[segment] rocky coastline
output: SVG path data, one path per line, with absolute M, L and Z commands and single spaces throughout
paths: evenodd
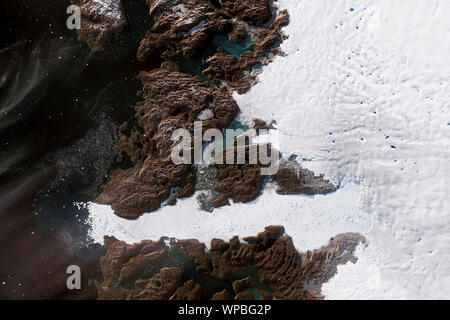
M 136 57 L 141 64 L 155 57 L 163 61 L 160 67 L 140 72 L 138 78 L 142 83 L 134 119 L 121 125 L 119 132 L 119 149 L 118 162 L 127 164 L 115 170 L 95 202 L 110 205 L 118 217 L 137 220 L 142 214 L 150 214 L 166 205 L 175 205 L 178 199 L 192 196 L 197 191 L 203 191 L 198 199 L 203 210 L 209 211 L 238 202 L 251 202 L 261 195 L 265 183 L 269 181 L 276 184 L 278 194 L 325 194 L 336 191 L 335 187 L 322 177 L 302 168 L 296 161 L 287 161 L 277 174 L 269 178 L 260 174 L 261 164 L 215 164 L 206 167 L 173 163 L 171 157 L 175 143 L 170 139 L 174 130 L 182 128 L 193 134 L 195 121 L 203 121 L 203 132 L 208 129 L 229 129 L 240 111 L 232 92 L 244 93 L 256 83 L 257 67 L 270 63 L 275 55 L 283 55 L 278 45 L 288 37 L 281 31 L 289 22 L 289 12 L 276 10 L 276 1 L 259 0 L 219 1 L 195 0 L 146 0 L 151 23 L 137 50 Z M 359 234 L 341 234 L 330 240 L 328 246 L 304 253 L 298 252 L 282 226 L 271 226 L 257 236 L 244 238 L 243 242 L 236 236 L 228 242 L 217 239 L 212 240 L 209 250 L 197 240 L 179 240 L 162 238 L 158 241 L 144 241 L 138 244 L 128 244 L 113 237 L 105 237 L 106 254 L 100 261 L 103 280 L 90 280 L 90 288 L 101 299 L 195 300 L 202 299 L 226 300 L 234 299 L 323 299 L 319 288 L 337 272 L 337 265 L 357 261 L 353 254 L 357 245 L 366 241 Z M 102 50 L 104 41 L 121 31 L 123 20 L 107 31 L 98 23 L 85 23 L 79 33 L 79 39 L 88 43 L 92 50 Z M 253 129 L 276 130 L 276 122 L 268 123 L 254 118 Z M 80 0 L 85 18 L 89 16 L 90 8 L 85 1 Z M 90 21 L 100 21 L 98 17 Z M 234 51 L 229 48 L 243 49 Z
M 174 205 L 177 199 L 192 196 L 196 189 L 196 167 L 191 165 L 174 165 L 170 158 L 174 144 L 171 140 L 171 135 L 175 129 L 183 128 L 192 133 L 194 121 L 203 120 L 203 130 L 212 129 L 222 130 L 230 127 L 239 112 L 239 108 L 232 96 L 233 91 L 246 92 L 256 80 L 255 75 L 252 71 L 255 66 L 269 63 L 275 54 L 282 54 L 278 45 L 286 38 L 281 29 L 289 23 L 289 14 L 285 11 L 277 12 L 272 2 L 272 8 L 266 0 L 229 2 L 220 0 L 220 8 L 209 1 L 201 0 L 189 1 L 178 0 L 174 1 L 147 1 L 152 24 L 140 43 L 136 58 L 142 63 L 156 54 L 163 62 L 160 67 L 149 71 L 143 71 L 138 75 L 143 87 L 138 96 L 140 100 L 135 107 L 136 112 L 133 123 L 124 123 L 120 128 L 118 161 L 127 160 L 133 164 L 125 169 L 116 169 L 96 202 L 111 205 L 117 215 L 129 219 L 134 219 L 145 213 L 149 213 L 159 209 L 163 205 Z M 205 207 L 211 209 L 230 204 L 229 198 L 236 202 L 250 202 L 258 197 L 266 180 L 259 172 L 261 165 L 217 165 L 209 199 Z M 123 22 L 120 2 L 114 4 L 115 14 L 100 13 L 94 20 L 90 18 L 95 10 L 91 2 L 80 2 L 85 21 L 79 33 L 80 40 L 86 40 L 93 50 L 101 50 L 103 41 L 120 30 L 104 32 L 93 41 L 91 35 L 102 27 L 89 23 L 110 16 Z M 224 51 L 220 45 L 211 52 L 211 39 L 218 33 L 225 33 L 230 41 L 243 41 L 250 39 L 252 44 L 250 48 L 241 52 L 239 58 Z M 284 170 L 272 180 L 281 183 L 280 193 L 314 193 L 315 189 L 298 187 L 306 180 L 298 177 L 304 170 L 291 175 Z M 201 76 L 184 71 L 179 61 L 193 60 L 197 56 L 202 56 L 201 51 L 212 54 L 201 61 Z M 254 128 L 274 129 L 273 124 L 267 125 L 256 118 Z M 322 190 L 334 191 L 331 186 Z
M 356 263 L 357 259 L 353 254 L 357 246 L 366 242 L 362 235 L 349 233 L 339 235 L 330 240 L 328 245 L 315 250 L 302 253 L 296 250 L 289 235 L 285 235 L 284 228 L 280 226 L 270 226 L 256 236 L 241 239 L 234 237 L 228 242 L 218 239 L 213 239 L 207 251 L 205 245 L 197 240 L 178 240 L 162 238 L 158 241 L 145 241 L 131 245 L 112 237 L 105 237 L 106 255 L 101 258 L 100 265 L 104 281 L 91 280 L 90 285 L 93 292 L 97 291 L 98 299 L 167 300 L 198 300 L 202 299 L 223 300 L 270 300 L 274 299 L 295 300 L 316 300 L 325 298 L 320 293 L 321 285 L 335 275 L 338 266 L 349 262 Z

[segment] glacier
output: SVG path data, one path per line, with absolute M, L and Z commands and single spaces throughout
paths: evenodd
M 133 242 L 165 236 L 180 238 L 196 238 L 207 243 L 213 238 L 230 239 L 233 235 L 246 236 L 260 232 L 265 225 L 283 224 L 299 250 L 312 249 L 325 244 L 330 237 L 342 232 L 360 232 L 367 238 L 368 244 L 357 249 L 358 263 L 339 266 L 337 275 L 321 289 L 327 299 L 448 299 L 450 292 L 450 215 L 448 178 L 450 174 L 450 27 L 450 1 L 428 0 L 407 1 L 401 0 L 278 0 L 279 9 L 288 9 L 292 22 L 283 30 L 290 37 L 280 46 L 287 56 L 274 58 L 274 62 L 264 67 L 256 85 L 247 93 L 234 96 L 242 111 L 239 122 L 250 123 L 253 118 L 277 121 L 277 134 L 273 142 L 284 155 L 295 154 L 309 170 L 320 173 L 342 188 L 328 196 L 281 196 L 275 193 L 271 184 L 267 185 L 262 196 L 250 204 L 237 204 L 208 213 L 199 210 L 195 197 L 179 201 L 175 207 L 164 207 L 135 221 L 124 220 L 114 216 L 111 207 L 89 203 L 91 238 L 102 243 L 104 235 L 113 235 L 122 240 Z

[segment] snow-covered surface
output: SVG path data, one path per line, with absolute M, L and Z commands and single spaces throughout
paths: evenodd
M 247 205 L 237 204 L 209 213 L 200 212 L 195 198 L 179 201 L 176 207 L 167 207 L 134 221 L 118 219 L 107 206 L 90 204 L 92 235 L 99 242 L 106 233 L 130 242 L 167 236 L 182 238 L 196 238 L 206 242 L 215 237 L 228 239 L 233 235 L 253 235 L 269 224 L 283 224 L 299 250 L 313 249 L 326 243 L 330 237 L 343 232 L 361 232 L 368 238 L 369 246 L 358 248 L 359 263 L 339 266 L 337 275 L 322 288 L 327 298 L 383 299 L 388 298 L 450 298 L 450 215 L 448 178 L 450 174 L 450 18 L 450 1 L 426 0 L 407 1 L 403 0 L 278 0 L 280 8 L 287 8 L 291 15 L 291 24 L 284 30 L 290 37 L 281 45 L 287 56 L 278 58 L 264 69 L 257 85 L 244 95 L 235 95 L 242 112 L 241 120 L 249 121 L 254 117 L 277 121 L 278 134 L 275 142 L 283 153 L 295 153 L 308 160 L 302 164 L 344 186 L 334 194 L 314 197 L 296 196 L 279 196 L 270 188 L 255 202 Z
M 262 231 L 269 225 L 284 225 L 287 233 L 293 238 L 296 248 L 302 251 L 326 245 L 329 239 L 337 234 L 347 232 L 364 232 L 369 230 L 371 223 L 370 215 L 360 209 L 358 203 L 360 187 L 354 184 L 350 184 L 333 194 L 326 196 L 321 195 L 313 196 L 280 196 L 276 193 L 272 184 L 267 184 L 263 195 L 256 200 L 248 204 L 234 204 L 228 207 L 217 209 L 212 213 L 200 211 L 196 196 L 183 200 L 179 200 L 176 206 L 167 206 L 155 212 L 143 216 L 136 220 L 125 220 L 115 216 L 110 207 L 93 203 L 89 205 L 90 214 L 89 223 L 92 227 L 90 235 L 95 242 L 103 243 L 103 235 L 112 235 L 129 243 L 134 243 L 146 239 L 157 240 L 162 236 L 167 236 L 179 239 L 196 239 L 208 245 L 213 238 L 228 240 L 235 235 L 242 237 L 253 236 Z
M 276 60 L 264 69 L 259 82 L 247 95 L 235 96 L 243 112 L 242 119 L 247 120 L 256 117 L 268 120 L 277 119 L 279 134 L 275 141 L 281 151 L 298 153 L 301 157 L 311 160 L 305 166 L 344 184 L 350 181 L 361 182 L 361 204 L 363 209 L 373 214 L 373 229 L 366 235 L 370 244 L 366 250 L 359 249 L 359 263 L 339 267 L 339 274 L 323 287 L 324 294 L 329 298 L 450 298 L 450 215 L 448 178 L 450 174 L 450 19 L 450 1 L 425 0 L 415 1 L 393 0 L 354 1 L 304 0 L 279 0 L 281 6 L 288 9 L 291 15 L 291 23 L 285 30 L 290 38 L 282 46 L 288 56 Z

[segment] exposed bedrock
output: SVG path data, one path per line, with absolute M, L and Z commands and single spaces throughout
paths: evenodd
M 138 52 L 138 60 L 145 61 L 149 55 L 156 51 L 161 51 L 162 58 L 173 58 L 179 56 L 190 58 L 204 46 L 212 34 L 221 31 L 226 31 L 232 28 L 231 22 L 218 12 L 211 2 L 204 0 L 146 0 L 149 7 L 149 14 L 154 23 L 150 28 L 141 42 Z
M 253 129 L 258 131 L 261 130 L 272 130 L 276 129 L 275 125 L 277 124 L 275 120 L 272 120 L 271 123 L 268 124 L 264 121 L 260 119 L 256 118 L 257 119 L 253 119 Z
M 252 25 L 261 26 L 270 20 L 272 16 L 268 1 L 266 0 L 219 0 L 222 7 L 225 12 L 229 15 L 237 18 L 246 22 Z
M 286 38 L 280 30 L 289 23 L 289 15 L 285 10 L 272 17 L 275 8 L 270 8 L 268 0 L 220 1 L 220 6 L 215 2 L 204 0 L 147 0 L 148 10 L 152 23 L 137 52 L 138 60 L 145 61 L 149 55 L 157 54 L 166 61 L 158 69 L 139 73 L 143 88 L 138 94 L 140 101 L 135 107 L 136 113 L 132 123 L 124 123 L 119 129 L 119 160 L 131 164 L 115 170 L 96 202 L 111 205 L 117 215 L 124 218 L 134 219 L 145 213 L 156 211 L 163 205 L 174 205 L 177 199 L 192 196 L 196 190 L 201 192 L 199 199 L 202 209 L 210 211 L 218 207 L 229 205 L 230 201 L 248 203 L 261 195 L 267 177 L 261 175 L 261 164 L 238 164 L 216 165 L 212 168 L 200 167 L 200 172 L 194 165 L 173 163 L 171 156 L 175 143 L 170 139 L 175 129 L 186 129 L 193 135 L 194 121 L 202 120 L 203 130 L 214 128 L 221 130 L 230 126 L 240 110 L 232 96 L 232 90 L 246 91 L 256 79 L 252 71 L 255 66 L 270 62 L 273 54 L 281 54 L 277 45 Z M 101 2 L 77 0 L 87 21 L 86 42 L 98 45 L 106 35 L 110 35 L 123 21 L 122 7 L 119 1 L 110 0 Z M 253 47 L 244 51 L 239 58 L 224 51 L 221 47 L 203 62 L 203 74 L 211 81 L 180 71 L 180 66 L 173 62 L 179 58 L 190 59 L 200 50 L 208 50 L 209 42 L 213 36 L 221 32 L 228 33 L 230 39 L 241 42 L 251 36 Z M 283 169 L 272 179 L 278 183 L 280 193 L 327 193 L 335 188 L 306 170 L 295 171 Z M 274 129 L 275 122 L 268 124 L 255 118 L 254 129 Z M 101 23 L 115 28 L 106 30 Z M 245 146 L 247 160 L 249 146 Z
M 81 11 L 81 29 L 78 30 L 78 39 L 87 43 L 92 50 L 97 51 L 103 50 L 105 42 L 111 39 L 118 37 L 127 23 L 121 0 L 71 0 L 71 3 L 80 7 Z
M 230 86 L 235 89 L 240 93 L 246 92 L 256 82 L 256 75 L 253 69 L 257 66 L 269 64 L 275 55 L 282 55 L 278 45 L 288 37 L 282 33 L 281 29 L 289 23 L 289 15 L 287 11 L 281 11 L 273 22 L 265 28 L 250 28 L 252 40 L 252 49 L 244 51 L 238 59 L 234 56 L 225 52 L 219 47 L 216 53 L 204 61 L 205 68 L 203 74 L 215 84 L 219 85 L 224 81 Z M 236 36 L 237 30 L 234 30 L 231 35 Z
M 140 73 L 139 77 L 144 87 L 139 94 L 141 101 L 137 105 L 134 123 L 126 123 L 121 126 L 119 142 L 120 150 L 119 160 L 125 160 L 133 164 L 130 168 L 115 170 L 96 202 L 111 205 L 116 214 L 125 218 L 134 219 L 142 214 L 158 210 L 162 204 L 172 205 L 176 203 L 176 199 L 191 196 L 197 190 L 204 191 L 199 199 L 203 209 L 208 210 L 229 204 L 229 198 L 236 202 L 250 202 L 260 195 L 265 178 L 259 174 L 260 165 L 222 165 L 211 171 L 216 175 L 212 178 L 214 185 L 207 188 L 201 186 L 203 182 L 196 180 L 205 176 L 196 172 L 197 168 L 188 164 L 175 165 L 170 157 L 174 146 L 171 136 L 174 130 L 183 128 L 193 134 L 194 121 L 203 120 L 203 130 L 214 128 L 221 130 L 229 127 L 239 111 L 230 91 L 234 88 L 246 90 L 250 85 L 250 75 L 245 73 L 255 65 L 267 60 L 267 54 L 278 52 L 275 45 L 285 39 L 280 29 L 290 21 L 287 12 L 282 12 L 274 19 L 267 0 L 221 1 L 221 7 L 216 7 L 212 2 L 204 0 L 147 0 L 152 23 L 137 52 L 138 60 L 145 61 L 149 55 L 156 53 L 166 60 L 159 69 Z M 217 54 L 205 62 L 205 75 L 210 76 L 215 85 L 196 76 L 181 72 L 176 63 L 170 61 L 179 58 L 189 59 L 200 50 L 205 50 L 211 37 L 219 32 L 227 32 L 232 39 L 244 41 L 250 35 L 255 41 L 251 50 L 244 51 L 241 60 L 225 53 L 223 61 L 213 62 Z M 223 85 L 222 80 L 229 84 Z
M 203 48 L 212 35 L 218 32 L 230 33 L 230 38 L 239 42 L 244 41 L 248 36 L 247 30 L 255 26 L 261 26 L 273 17 L 267 0 L 244 0 L 232 1 L 224 0 L 220 2 L 222 8 L 215 7 L 212 2 L 207 0 L 146 0 L 149 7 L 149 14 L 154 23 L 150 28 L 141 43 L 138 53 L 139 61 L 145 61 L 149 55 L 156 51 L 162 51 L 162 58 L 172 58 L 182 56 L 186 58 L 190 58 Z
M 245 203 L 251 202 L 261 195 L 264 183 L 266 178 L 260 174 L 261 167 L 254 165 L 220 165 L 216 176 L 219 181 L 213 189 L 220 194 L 212 202 L 212 207 L 217 208 L 230 205 L 229 200 L 231 198 L 235 204 L 240 202 Z
M 252 44 L 250 48 L 242 53 L 239 58 L 223 51 L 220 47 L 216 53 L 204 60 L 202 70 L 204 75 L 217 85 L 222 85 L 222 81 L 242 93 L 251 87 L 256 78 L 251 72 L 255 66 L 269 63 L 273 55 L 282 53 L 277 46 L 287 37 L 280 30 L 289 23 L 289 15 L 287 11 L 283 11 L 273 18 L 271 9 L 267 0 L 258 0 L 220 1 L 222 9 L 216 7 L 208 0 L 148 0 L 149 14 L 154 22 L 141 42 L 137 56 L 140 61 L 144 61 L 154 53 L 159 53 L 163 59 L 175 59 L 179 58 L 190 59 L 208 50 L 212 37 L 219 33 L 227 33 L 230 41 L 241 43 L 249 39 Z
M 261 195 L 266 182 L 276 183 L 277 187 L 276 192 L 283 195 L 292 194 L 304 194 L 309 195 L 333 193 L 337 190 L 335 186 L 325 179 L 323 175 L 316 176 L 312 171 L 301 167 L 299 163 L 294 160 L 286 162 L 284 159 L 278 159 L 278 164 L 272 163 L 271 164 L 279 167 L 276 173 L 271 176 L 262 175 L 261 169 L 269 167 L 266 165 L 262 165 L 260 161 L 262 152 L 270 157 L 273 151 L 271 145 L 260 144 L 258 145 L 250 145 L 229 147 L 224 150 L 222 163 L 226 163 L 226 157 L 228 149 L 232 150 L 234 154 L 234 159 L 238 159 L 238 154 L 245 155 L 246 164 L 215 164 L 215 183 L 213 187 L 216 196 L 211 201 L 211 207 L 215 208 L 230 205 L 230 198 L 235 203 L 241 202 L 246 203 L 253 201 Z M 254 126 L 263 129 L 273 129 L 273 122 L 269 125 L 260 120 L 254 119 Z M 254 152 L 258 155 L 255 164 L 250 164 L 250 156 L 252 148 Z
M 257 236 L 244 238 L 242 243 L 237 236 L 227 242 L 217 239 L 213 239 L 207 252 L 205 245 L 195 240 L 186 240 L 178 241 L 162 238 L 158 241 L 143 241 L 138 244 L 129 245 L 112 237 L 105 237 L 106 255 L 99 260 L 104 281 L 92 281 L 98 293 L 98 299 L 138 299 L 159 300 L 163 299 L 186 300 L 211 299 L 217 300 L 236 299 L 322 299 L 321 286 L 336 274 L 338 265 L 350 262 L 356 263 L 357 259 L 353 254 L 358 244 L 365 243 L 364 237 L 358 234 L 341 234 L 331 239 L 328 245 L 312 251 L 301 253 L 296 250 L 290 237 L 284 234 L 284 228 L 280 226 L 270 226 Z
M 247 30 L 248 29 L 245 23 L 240 23 L 236 22 L 233 27 L 232 31 L 228 34 L 229 40 L 235 43 L 241 43 L 245 41 L 249 36 L 249 34 Z
M 264 184 L 267 180 L 267 176 L 262 175 L 261 169 L 267 167 L 261 164 L 259 154 L 264 151 L 270 157 L 272 150 L 271 145 L 259 144 L 261 145 L 230 146 L 224 150 L 223 155 L 222 164 L 215 164 L 216 172 L 216 178 L 217 182 L 214 187 L 214 191 L 219 195 L 212 201 L 212 207 L 217 208 L 228 205 L 230 205 L 229 200 L 231 198 L 235 204 L 239 202 L 246 203 L 251 202 L 262 194 Z M 230 150 L 234 155 L 234 159 L 238 159 L 239 153 L 245 156 L 245 164 L 226 164 L 226 158 Z M 254 152 L 257 156 L 253 161 L 249 160 Z
M 213 116 L 203 122 L 203 130 L 214 128 L 221 129 L 229 127 L 238 112 L 238 107 L 228 89 L 214 87 L 194 76 L 177 71 L 176 64 L 164 63 L 160 69 L 140 73 L 139 78 L 143 83 L 142 100 L 136 105 L 136 124 L 122 124 L 119 145 L 122 157 L 128 157 L 134 165 L 128 169 L 119 169 L 114 172 L 109 183 L 103 187 L 103 193 L 98 197 L 97 202 L 111 205 L 117 215 L 126 218 L 136 218 L 146 212 L 151 212 L 160 208 L 163 201 L 169 200 L 169 204 L 174 204 L 178 198 L 191 196 L 195 190 L 196 167 L 188 164 L 174 164 L 171 158 L 172 148 L 177 144 L 171 140 L 172 132 L 177 129 L 186 129 L 193 135 L 194 123 L 206 107 Z
M 331 193 L 336 191 L 336 187 L 327 180 L 325 180 L 323 175 L 317 176 L 311 171 L 304 168 L 286 167 L 279 169 L 278 173 L 272 178 L 278 185 L 277 193 L 286 195 L 289 194 L 305 194 L 310 195 Z

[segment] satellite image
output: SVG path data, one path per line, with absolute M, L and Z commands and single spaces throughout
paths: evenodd
M 1 0 L 0 7 L 0 300 L 182 300 L 177 315 L 201 315 L 208 318 L 220 310 L 209 309 L 209 300 L 222 300 L 223 313 L 270 314 L 272 300 L 450 300 L 450 0 L 433 0 Z M 204 301 L 204 307 L 186 301 Z

